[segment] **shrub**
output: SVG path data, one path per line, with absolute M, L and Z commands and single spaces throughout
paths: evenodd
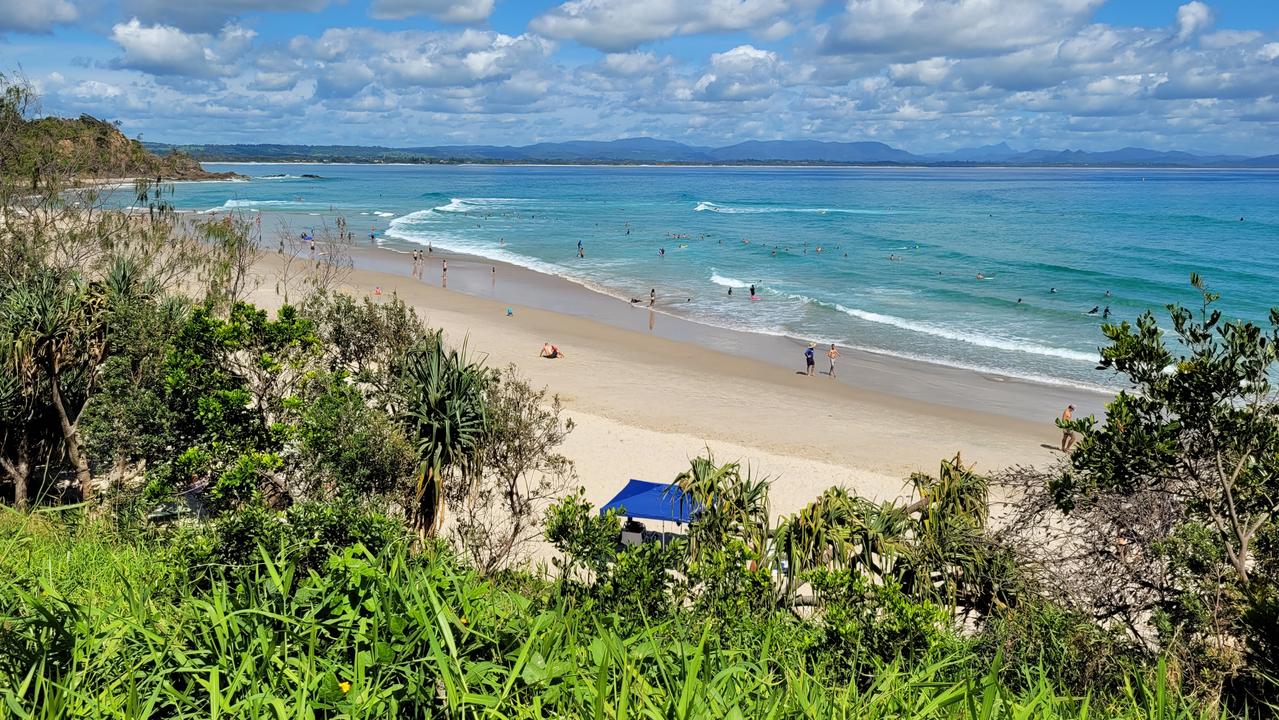
M 913 599 L 905 594 L 895 580 L 887 577 L 882 584 L 872 583 L 864 576 L 845 570 L 816 570 L 807 575 L 820 604 L 819 638 L 809 650 L 815 663 L 842 681 L 867 680 L 865 676 L 857 679 L 860 664 L 901 659 L 917 661 L 932 652 L 954 652 L 963 645 L 953 627 L 954 621 L 952 612 L 930 602 Z

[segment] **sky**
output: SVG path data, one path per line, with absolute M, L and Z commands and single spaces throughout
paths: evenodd
M 23 75 L 37 87 L 44 114 L 90 115 L 119 122 L 126 135 L 160 142 L 387 145 L 500 144 L 647 136 L 701 145 L 725 145 L 747 140 L 881 141 L 919 154 L 1005 142 L 1014 148 L 1105 150 L 1133 146 L 1255 156 L 1279 153 L 1279 0 L 568 0 L 0 0 L 0 72 Z

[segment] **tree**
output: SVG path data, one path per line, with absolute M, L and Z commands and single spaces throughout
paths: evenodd
M 423 346 L 410 352 L 402 370 L 396 414 L 407 426 L 416 445 L 420 462 L 412 512 L 413 523 L 421 536 L 436 535 L 442 522 L 446 484 L 452 478 L 467 476 L 482 466 L 482 442 L 488 428 L 488 413 L 485 395 L 488 376 L 481 363 L 473 360 L 466 354 L 465 345 L 461 350 L 444 347 L 441 331 L 437 331 Z
M 1219 299 L 1196 274 L 1190 278 L 1202 301 L 1196 312 L 1176 304 L 1168 306 L 1175 341 L 1170 343 L 1150 311 L 1135 322 L 1102 325 L 1110 344 L 1101 350 L 1101 367 L 1123 376 L 1129 385 L 1106 406 L 1106 423 L 1083 417 L 1065 425 L 1082 436 L 1065 468 L 1037 489 L 1033 478 L 1022 486 L 1028 504 L 1042 518 L 1046 497 L 1065 514 L 1068 536 L 1048 538 L 1071 563 L 1063 591 L 1091 607 L 1099 617 L 1121 617 L 1137 637 L 1149 636 L 1143 629 L 1151 619 L 1164 645 L 1188 649 L 1207 686 L 1229 677 L 1240 669 L 1239 639 L 1250 641 L 1254 659 L 1271 653 L 1279 552 L 1275 543 L 1279 505 L 1279 412 L 1273 386 L 1279 330 L 1279 310 L 1271 310 L 1268 328 L 1241 321 L 1225 321 L 1215 304 Z M 1032 510 L 1021 517 L 1023 527 L 1038 521 Z
M 107 299 L 101 287 L 91 286 L 75 275 L 58 277 L 46 272 L 31 278 L 22 285 L 8 288 L 0 308 L 0 341 L 8 346 L 10 383 L 16 382 L 25 387 L 21 394 L 32 396 L 32 402 L 46 402 L 51 407 L 61 433 L 62 445 L 73 467 L 81 497 L 87 499 L 93 494 L 92 476 L 79 429 L 79 418 L 95 389 L 96 370 L 107 352 Z
M 460 549 L 478 571 L 486 573 L 517 563 L 526 556 L 527 547 L 540 533 L 540 522 L 546 503 L 562 494 L 576 476 L 573 462 L 557 451 L 573 428 L 573 420 L 561 418 L 562 407 L 557 396 L 548 401 L 546 389 L 535 390 L 512 365 L 502 373 L 494 376 L 486 394 L 487 426 L 481 442 L 481 468 L 466 482 L 458 483 L 447 492 L 448 508 L 457 517 L 453 533 Z

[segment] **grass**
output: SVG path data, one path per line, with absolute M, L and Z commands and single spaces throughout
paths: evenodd
M 1125 693 L 1097 708 L 1095 699 L 1060 695 L 1043 667 L 1017 691 L 1000 682 L 997 662 L 973 672 L 969 655 L 940 656 L 921 662 L 880 664 L 863 686 L 834 687 L 812 672 L 792 644 L 766 634 L 751 649 L 721 644 L 713 618 L 688 618 L 626 631 L 610 617 L 593 617 L 554 602 L 552 593 L 533 598 L 479 578 L 445 554 L 411 556 L 400 550 L 375 558 L 357 547 L 332 558 L 323 572 L 299 572 L 294 565 L 263 553 L 259 566 L 212 574 L 210 582 L 190 583 L 170 547 L 122 539 L 92 524 L 65 524 L 50 516 L 0 514 L 0 718 L 426 718 L 731 718 L 1206 718 L 1167 686 L 1130 681 Z

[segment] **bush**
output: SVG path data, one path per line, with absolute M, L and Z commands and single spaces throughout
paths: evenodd
M 840 681 L 869 680 L 867 675 L 857 678 L 862 662 L 873 668 L 875 661 L 886 662 L 898 659 L 917 661 L 932 653 L 952 653 L 961 649 L 964 644 L 955 631 L 953 615 L 947 610 L 930 602 L 915 600 L 906 595 L 894 580 L 886 578 L 882 584 L 872 583 L 863 576 L 844 570 L 833 571 L 817 570 L 807 575 L 820 603 L 820 621 L 817 641 L 810 649 L 814 662 Z
M 1108 693 L 1120 690 L 1123 679 L 1145 659 L 1139 648 L 1118 633 L 1105 630 L 1091 618 L 1049 602 L 1025 602 L 992 614 L 977 639 L 976 653 L 984 662 L 994 662 L 995 658 L 1002 657 L 1004 679 L 1012 685 L 1024 687 L 1035 682 L 1037 672 L 1051 667 L 1054 680 L 1065 690 L 1081 695 L 1090 692 Z
M 282 513 L 251 504 L 238 511 L 226 514 L 215 523 L 211 537 L 203 551 L 192 552 L 185 560 L 194 566 L 231 567 L 256 566 L 262 562 L 262 550 L 271 556 L 285 558 L 306 570 L 321 570 L 332 555 L 339 555 L 348 548 L 360 546 L 375 554 L 407 539 L 403 524 L 350 502 L 300 502 Z M 187 543 L 198 549 L 200 543 L 191 543 L 188 538 Z
M 309 383 L 297 431 L 302 453 L 304 483 L 310 492 L 321 497 L 339 496 L 357 498 L 374 494 L 408 496 L 416 467 L 416 452 L 403 429 L 381 410 L 369 406 L 361 390 L 340 374 L 322 376 Z

